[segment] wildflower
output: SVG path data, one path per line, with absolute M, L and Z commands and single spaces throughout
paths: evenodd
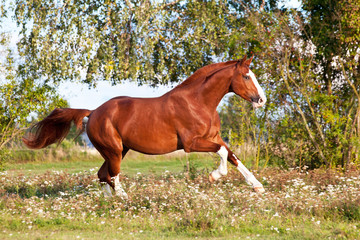
M 277 232 L 278 234 L 279 232 L 279 231 L 277 227 L 271 226 L 271 230 L 273 230 Z
M 280 217 L 280 216 L 277 211 L 273 216 L 274 217 Z

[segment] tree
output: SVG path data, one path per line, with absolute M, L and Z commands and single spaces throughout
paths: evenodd
M 360 118 L 358 93 L 360 86 L 360 66 L 359 62 L 360 46 L 360 0 L 348 0 L 344 1 L 334 0 L 320 1 L 308 0 L 304 2 L 304 9 L 308 15 L 308 19 L 303 30 L 304 34 L 303 38 L 307 38 L 311 37 L 311 40 L 316 47 L 317 53 L 314 58 L 318 64 L 316 68 L 322 68 L 322 76 L 316 80 L 323 86 L 319 91 L 332 103 L 327 113 L 322 116 L 320 121 L 324 121 L 328 132 L 334 132 L 329 136 L 330 140 L 329 145 L 336 149 L 341 149 L 341 153 L 338 154 L 341 161 L 341 165 L 348 165 L 352 157 L 352 150 L 354 145 L 358 145 L 359 123 Z M 311 69 L 315 69 L 314 65 Z
M 0 42 L 6 45 L 2 45 L 2 56 L 6 56 L 0 64 L 0 118 L 0 169 L 10 154 L 6 146 L 29 126 L 31 118 L 41 117 L 46 113 L 56 107 L 63 107 L 67 105 L 67 102 L 58 95 L 55 88 L 46 84 L 40 84 L 30 79 L 24 79 L 20 78 L 16 71 L 16 63 L 14 59 L 14 53 L 6 44 L 8 41 L 6 35 L 2 35 L 3 39 Z
M 353 20 L 358 13 L 351 8 L 341 8 L 348 5 L 338 2 L 338 6 L 329 10 L 320 6 L 316 7 L 316 15 L 322 8 L 324 16 L 319 19 L 334 18 L 328 15 L 344 16 L 338 20 L 336 30 L 328 28 L 329 21 L 316 21 L 316 16 L 289 9 L 281 9 L 268 13 L 252 13 L 252 17 L 257 20 L 248 23 L 258 23 L 252 33 L 259 42 L 254 49 L 257 54 L 256 73 L 266 87 L 269 101 L 264 112 L 265 118 L 256 117 L 253 121 L 244 121 L 253 126 L 259 125 L 260 121 L 266 128 L 256 127 L 258 142 L 263 132 L 266 142 L 262 141 L 262 148 L 269 147 L 274 159 L 278 158 L 289 167 L 301 166 L 305 164 L 313 168 L 323 165 L 330 167 L 341 166 L 346 167 L 351 162 L 356 162 L 358 158 L 359 146 L 359 52 L 359 28 Z M 238 115 L 238 121 L 225 127 L 232 128 L 245 123 Z M 308 1 L 315 5 L 317 1 Z M 332 38 L 336 38 L 337 42 L 332 42 Z M 247 132 L 243 137 L 249 136 Z M 232 107 L 231 103 L 226 107 Z
M 106 79 L 115 84 L 125 80 L 134 80 L 140 84 L 147 83 L 152 85 L 167 84 L 180 81 L 201 67 L 215 61 L 236 58 L 240 58 L 247 49 L 256 47 L 256 40 L 247 44 L 248 32 L 253 26 L 247 25 L 247 20 L 246 8 L 259 8 L 259 1 L 235 1 L 199 0 L 179 1 L 122 0 L 112 1 L 105 0 L 87 1 L 45 1 L 17 0 L 15 4 L 15 14 L 18 25 L 22 28 L 19 46 L 20 55 L 25 59 L 23 67 L 33 79 L 43 79 L 54 82 L 71 80 L 83 82 L 95 87 L 97 81 Z M 276 5 L 276 1 L 270 1 L 267 5 L 261 0 L 262 8 L 270 9 Z

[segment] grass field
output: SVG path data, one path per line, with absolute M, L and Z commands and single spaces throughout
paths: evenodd
M 218 162 L 216 154 L 198 153 L 186 154 L 181 151 L 169 154 L 156 156 L 149 155 L 145 155 L 131 151 L 130 151 L 121 163 L 121 172 L 126 175 L 132 176 L 138 173 L 142 173 L 159 175 L 166 171 L 170 171 L 176 174 L 184 171 L 184 169 L 193 167 L 200 169 L 211 169 L 215 168 Z M 74 173 L 88 170 L 93 168 L 97 171 L 104 161 L 99 154 L 88 154 L 87 156 L 83 156 L 80 160 L 73 161 L 68 159 L 67 160 L 41 161 L 27 161 L 18 163 L 14 161 L 8 164 L 7 163 L 8 174 L 39 174 L 54 170 L 55 171 L 65 171 L 69 173 Z
M 208 181 L 208 172 L 215 168 L 215 158 L 210 155 L 176 155 L 159 157 L 130 154 L 122 165 L 121 181 L 129 197 L 128 201 L 118 197 L 104 198 L 95 174 L 103 162 L 98 158 L 86 161 L 75 161 L 10 164 L 7 171 L 0 173 L 0 239 L 193 239 L 354 239 L 360 239 L 360 171 L 355 168 L 345 173 L 332 170 L 318 170 L 310 171 L 269 169 L 255 175 L 264 185 L 266 193 L 261 195 L 254 193 L 235 169 L 231 169 L 228 175 L 212 185 Z

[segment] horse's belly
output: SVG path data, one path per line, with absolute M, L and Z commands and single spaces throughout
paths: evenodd
M 176 132 L 174 128 L 167 124 L 162 121 L 153 121 L 149 122 L 145 121 L 134 121 L 129 124 L 125 124 L 121 126 L 120 134 L 123 142 L 123 145 L 133 150 L 148 154 L 163 154 L 171 152 L 177 150 L 178 146 L 178 140 Z
M 112 117 L 112 123 L 114 127 L 120 135 L 123 145 L 133 150 L 148 154 L 162 154 L 171 152 L 177 150 L 178 143 L 177 134 L 173 124 L 173 119 L 164 102 L 161 98 L 147 99 L 125 98 L 117 100 L 118 108 L 117 107 L 118 114 Z
M 176 135 L 172 137 L 173 136 L 162 136 L 158 134 L 155 133 L 153 134 L 157 136 L 151 136 L 148 134 L 143 134 L 139 133 L 141 134 L 134 134 L 123 138 L 123 145 L 131 149 L 142 153 L 149 154 L 163 154 L 167 153 L 172 152 L 178 149 L 178 144 Z

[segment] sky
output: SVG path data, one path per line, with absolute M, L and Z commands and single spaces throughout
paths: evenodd
M 103 81 L 98 83 L 96 88 L 89 89 L 87 85 L 82 84 L 78 83 L 73 83 L 67 82 L 60 85 L 59 91 L 62 96 L 69 102 L 71 108 L 84 108 L 92 110 L 96 108 L 108 100 L 114 97 L 119 96 L 144 97 L 155 97 L 160 96 L 172 89 L 170 86 L 160 86 L 157 88 L 153 88 L 149 86 L 139 86 L 133 82 L 127 82 L 120 84 L 112 86 L 109 82 Z

